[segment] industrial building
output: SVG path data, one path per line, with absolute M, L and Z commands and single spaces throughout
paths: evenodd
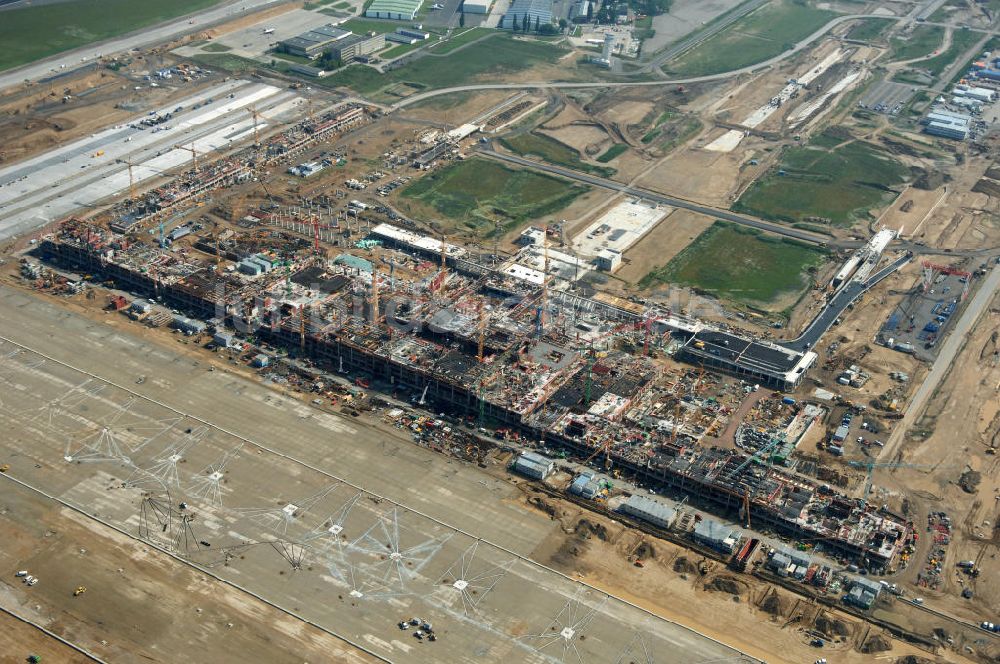
M 413 20 L 420 8 L 423 0 L 374 0 L 365 12 L 365 16 L 369 18 L 399 20 Z
M 527 452 L 520 455 L 515 461 L 512 467 L 513 470 L 532 479 L 542 480 L 549 476 L 554 470 L 554 464 L 553 460 L 540 454 L 531 452 Z
M 925 133 L 937 136 L 959 140 L 965 140 L 969 134 L 972 122 L 971 116 L 964 114 L 943 110 L 937 107 L 932 107 L 931 110 L 923 120 Z
M 386 47 L 386 35 L 379 33 L 371 35 L 357 35 L 353 34 L 332 44 L 327 50 L 333 58 L 339 60 L 343 63 L 348 63 L 362 57 L 370 55 Z
M 286 40 L 279 42 L 279 48 L 291 55 L 313 59 L 320 57 L 323 53 L 332 48 L 339 42 L 351 36 L 352 32 L 342 29 L 331 23 L 311 30 Z
M 647 522 L 664 529 L 671 529 L 677 517 L 677 512 L 674 508 L 645 496 L 634 494 L 618 508 L 621 512 Z
M 708 547 L 726 554 L 732 554 L 740 540 L 741 536 L 739 532 L 712 519 L 702 519 L 695 527 L 691 535 L 695 541 Z
M 526 16 L 528 25 L 533 29 L 536 23 L 543 25 L 551 24 L 553 19 L 553 0 L 512 0 L 511 4 L 497 26 L 502 29 L 521 29 Z
M 492 4 L 492 0 L 464 0 L 461 11 L 471 14 L 488 14 Z

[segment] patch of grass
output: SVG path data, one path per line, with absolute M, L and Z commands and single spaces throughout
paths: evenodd
M 493 161 L 482 159 L 472 159 L 460 162 L 455 162 L 438 171 L 432 172 L 404 189 L 401 198 L 418 201 L 433 208 L 436 212 L 484 238 L 495 232 L 495 220 L 500 220 L 504 233 L 523 223 L 561 210 L 590 189 L 555 177 L 527 170 L 513 170 Z
M 221 0 L 172 0 L 168 2 L 145 2 L 133 0 L 71 0 L 64 2 L 38 5 L 6 10 L 0 23 L 0 44 L 6 45 L 0 52 L 0 70 L 7 69 L 30 63 L 58 53 L 100 41 L 219 4 Z
M 645 289 L 662 283 L 681 284 L 723 298 L 750 303 L 769 303 L 784 294 L 804 289 L 808 283 L 807 272 L 822 263 L 827 255 L 822 249 L 786 239 L 766 235 L 759 231 L 720 221 L 715 223 L 665 265 L 651 271 L 639 283 L 639 287 Z
M 869 42 L 878 40 L 894 23 L 893 21 L 881 19 L 872 18 L 857 21 L 846 34 L 847 39 Z
M 215 42 L 210 42 L 202 47 L 202 50 L 206 52 L 217 53 L 227 52 L 232 50 L 231 47 L 221 43 Z
M 274 58 L 297 64 L 301 64 L 314 67 L 319 66 L 318 60 L 313 60 L 303 56 L 298 56 L 278 51 L 271 51 L 268 55 Z
M 440 42 L 431 49 L 431 52 L 438 54 L 447 54 L 464 45 L 485 37 L 489 35 L 499 34 L 493 29 L 479 27 L 473 27 L 459 33 L 454 33 L 446 42 Z
M 419 41 L 412 44 L 399 44 L 390 47 L 382 51 L 377 55 L 382 58 L 388 60 L 404 55 L 419 48 L 427 45 L 428 41 Z
M 611 177 L 616 171 L 612 168 L 595 166 L 582 161 L 579 152 L 571 147 L 551 137 L 538 133 L 528 132 L 509 138 L 501 139 L 501 144 L 506 148 L 522 156 L 534 156 L 553 164 L 591 173 L 605 177 Z
M 651 127 L 649 132 L 647 132 L 640 141 L 647 144 L 652 142 L 663 131 L 659 128 L 665 123 L 678 115 L 677 111 L 671 109 L 661 113 Z
M 892 61 L 905 61 L 929 55 L 942 44 L 944 37 L 944 28 L 939 26 L 920 25 L 915 27 L 907 38 L 895 37 L 891 40 L 891 51 L 890 56 Z
M 420 88 L 430 89 L 460 85 L 476 81 L 497 80 L 508 74 L 516 73 L 530 68 L 540 63 L 555 63 L 567 50 L 559 46 L 539 42 L 514 40 L 511 36 L 500 35 L 474 44 L 455 54 L 442 57 L 427 56 L 417 59 L 403 67 L 383 74 L 370 67 L 362 65 L 351 65 L 330 76 L 315 82 L 328 87 L 345 86 L 361 94 L 371 94 L 396 83 L 408 83 Z
M 608 150 L 596 158 L 596 161 L 603 163 L 607 163 L 618 157 L 628 149 L 628 144 L 617 143 L 611 146 Z
M 733 209 L 772 219 L 795 223 L 825 221 L 833 226 L 849 226 L 869 210 L 879 206 L 894 195 L 892 188 L 904 182 L 908 172 L 906 167 L 872 144 L 861 141 L 854 141 L 834 150 L 813 145 L 789 149 L 784 155 L 779 167 L 754 183 L 734 205 Z
M 785 0 L 767 4 L 749 14 L 677 59 L 666 63 L 663 68 L 673 73 L 688 75 L 702 75 L 718 73 L 754 64 L 766 60 L 792 48 L 796 42 L 812 33 L 837 16 L 836 12 L 818 9 L 801 0 Z
M 208 66 L 228 70 L 226 71 L 237 72 L 249 71 L 263 68 L 265 65 L 257 61 L 226 53 L 213 54 L 209 53 L 193 55 L 192 59 L 200 63 Z

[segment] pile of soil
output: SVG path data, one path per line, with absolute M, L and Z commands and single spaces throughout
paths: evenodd
M 719 576 L 714 579 L 705 585 L 705 589 L 711 591 L 716 591 L 738 596 L 742 595 L 745 590 L 744 586 L 733 577 L 725 576 Z
M 674 563 L 673 568 L 674 571 L 681 574 L 695 574 L 698 570 L 697 566 L 686 558 L 682 556 L 677 558 Z
M 529 504 L 547 514 L 550 518 L 555 519 L 557 516 L 557 511 L 555 507 L 544 500 L 540 497 L 536 496 L 532 496 L 527 499 Z
M 656 558 L 655 550 L 651 544 L 644 540 L 639 545 L 635 550 L 634 554 L 637 559 L 644 560 L 650 560 Z
M 896 664 L 933 664 L 933 660 L 913 655 L 909 655 L 904 657 L 903 657 L 896 660 Z
M 595 536 L 602 541 L 606 541 L 610 538 L 605 525 L 598 523 L 594 523 L 584 518 L 579 520 L 575 528 L 576 534 L 582 539 L 589 539 L 591 536 Z
M 851 632 L 851 626 L 839 619 L 831 619 L 825 615 L 821 615 L 816 620 L 814 624 L 815 628 L 819 631 L 830 636 L 848 636 Z
M 981 480 L 981 473 L 971 470 L 966 470 L 961 476 L 958 483 L 964 492 L 971 494 L 975 493 Z
M 892 646 L 890 641 L 881 634 L 877 634 L 867 640 L 867 642 L 861 647 L 861 652 L 868 654 L 872 654 L 884 652 L 891 650 Z
M 783 615 L 786 609 L 780 597 L 777 592 L 771 592 L 764 600 L 761 604 L 761 609 L 768 613 L 776 616 Z

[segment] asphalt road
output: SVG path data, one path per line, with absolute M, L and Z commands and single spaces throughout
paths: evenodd
M 814 244 L 824 244 L 830 239 L 821 235 L 783 225 L 762 220 L 699 204 L 693 202 L 616 182 L 611 180 L 540 162 L 500 153 L 487 149 L 480 152 L 487 157 L 530 168 L 598 187 L 650 200 L 661 204 L 693 211 L 717 219 L 730 222 Z
M 842 288 L 813 320 L 806 329 L 797 339 L 779 343 L 784 347 L 801 352 L 815 347 L 818 342 L 845 310 L 855 302 L 858 298 L 883 279 L 912 260 L 912 256 L 904 255 L 897 259 L 864 282 L 852 281 Z
M 166 42 L 183 35 L 234 19 L 238 15 L 255 12 L 271 5 L 283 4 L 284 0 L 233 0 L 224 4 L 198 13 L 186 15 L 158 25 L 145 28 L 102 42 L 94 43 L 41 60 L 27 65 L 0 73 L 0 90 L 23 83 L 26 79 L 33 81 L 48 77 L 53 68 L 59 69 L 60 65 L 65 64 L 67 69 L 58 71 L 65 73 L 87 64 L 97 52 L 104 56 Z M 80 60 L 86 57 L 87 63 Z

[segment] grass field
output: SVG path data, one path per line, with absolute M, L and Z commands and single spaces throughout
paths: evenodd
M 758 231 L 724 222 L 716 222 L 664 266 L 655 269 L 640 280 L 639 287 L 644 289 L 661 284 L 680 284 L 722 298 L 749 303 L 766 304 L 785 294 L 801 290 L 808 284 L 807 273 L 809 269 L 822 263 L 827 254 L 821 249 L 793 241 L 766 235 Z
M 778 170 L 786 173 L 771 172 L 754 183 L 734 205 L 733 209 L 776 220 L 794 222 L 825 223 L 836 226 L 849 226 L 872 209 L 880 206 L 895 193 L 890 189 L 905 182 L 907 169 L 873 145 L 862 141 L 854 141 L 834 150 L 813 145 L 789 149 L 783 156 Z
M 895 23 L 889 20 L 869 19 L 864 19 L 856 22 L 845 35 L 849 39 L 864 41 L 876 41 Z
M 833 11 L 817 9 L 802 0 L 783 0 L 764 5 L 680 57 L 663 65 L 663 69 L 672 73 L 687 75 L 701 75 L 718 73 L 757 63 L 775 56 L 791 48 L 798 41 L 814 32 L 839 14 Z
M 613 176 L 616 171 L 612 168 L 596 166 L 582 161 L 579 152 L 571 147 L 551 137 L 533 132 L 528 132 L 509 138 L 501 139 L 502 146 L 522 156 L 534 156 L 550 163 L 607 177 Z
M 944 38 L 944 28 L 939 26 L 918 25 L 907 38 L 894 37 L 891 41 L 891 61 L 903 61 L 923 57 L 929 55 L 941 46 Z
M 487 237 L 495 232 L 495 221 L 500 221 L 504 233 L 521 224 L 561 210 L 589 189 L 555 177 L 526 170 L 513 170 L 495 162 L 482 159 L 471 159 L 452 164 L 438 171 L 430 173 L 403 190 L 401 198 L 421 202 L 452 221 L 460 228 L 473 232 L 482 237 Z
M 221 43 L 210 42 L 202 47 L 202 50 L 206 52 L 219 53 L 231 51 L 231 47 Z
M 606 151 L 595 159 L 601 163 L 607 163 L 618 157 L 628 149 L 628 145 L 619 143 L 613 145 Z
M 168 2 L 146 2 L 134 0 L 71 0 L 63 2 L 5 10 L 0 25 L 0 43 L 8 45 L 0 53 L 0 71 L 36 61 L 61 52 L 104 40 L 145 27 L 219 4 L 221 0 L 172 0 Z
M 347 87 L 361 94 L 372 94 L 391 85 L 404 82 L 426 89 L 460 85 L 479 80 L 496 80 L 507 74 L 517 73 L 540 63 L 555 63 L 567 50 L 553 44 L 518 40 L 506 35 L 499 35 L 474 44 L 452 55 L 437 57 L 430 55 L 418 59 L 400 68 L 383 74 L 370 67 L 362 65 L 351 65 L 328 77 L 321 79 L 316 83 L 329 87 Z
M 464 45 L 485 37 L 489 35 L 496 35 L 498 31 L 487 28 L 476 27 L 467 29 L 463 32 L 456 33 L 447 41 L 441 42 L 430 50 L 436 54 L 447 54 Z
M 913 64 L 917 68 L 928 70 L 936 78 L 942 74 L 944 70 L 952 64 L 982 38 L 981 34 L 963 30 L 955 30 L 952 36 L 952 42 L 949 48 L 933 58 Z M 962 69 L 962 74 L 967 70 Z

